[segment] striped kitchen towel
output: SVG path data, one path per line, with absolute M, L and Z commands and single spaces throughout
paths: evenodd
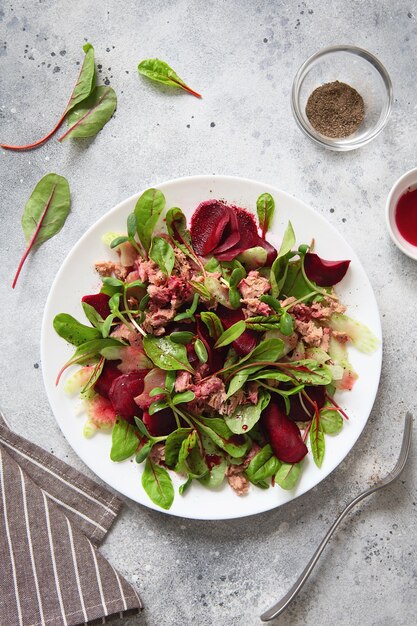
M 122 503 L 115 495 L 36 445 L 10 431 L 0 412 L 0 626 L 73 626 L 91 622 L 104 623 L 106 616 L 126 616 L 139 611 L 143 606 L 134 588 L 110 565 L 97 549 L 120 511 Z

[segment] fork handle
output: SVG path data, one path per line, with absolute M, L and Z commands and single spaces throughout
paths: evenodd
M 380 486 L 374 486 L 358 495 L 354 500 L 350 502 L 340 514 L 328 531 L 310 560 L 307 565 L 294 584 L 284 597 L 261 615 L 261 620 L 265 622 L 269 621 L 281 614 L 291 602 L 305 583 L 316 564 L 325 547 L 336 529 L 345 517 L 357 503 L 378 489 Z

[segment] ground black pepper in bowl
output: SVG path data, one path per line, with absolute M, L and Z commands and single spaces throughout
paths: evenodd
M 365 116 L 365 110 L 363 98 L 354 88 L 347 84 L 339 81 L 336 81 L 324 84 L 314 90 L 309 97 L 306 106 L 306 115 L 309 121 L 315 130 L 328 137 L 335 138 L 339 138 L 346 137 L 352 134 L 359 128 L 363 121 Z

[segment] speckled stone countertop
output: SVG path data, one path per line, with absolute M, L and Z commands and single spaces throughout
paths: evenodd
M 346 501 L 392 467 L 398 453 L 405 409 L 416 410 L 416 351 L 417 265 L 394 247 L 385 231 L 384 204 L 391 185 L 404 172 L 416 165 L 417 109 L 415 62 L 417 51 L 417 6 L 404 0 L 274 2 L 270 0 L 217 2 L 152 0 L 124 1 L 3 0 L 0 6 L 0 102 L 1 140 L 17 142 L 36 138 L 51 127 L 65 105 L 82 55 L 81 45 L 88 40 L 95 45 L 99 80 L 116 88 L 119 100 L 117 114 L 96 138 L 59 144 L 54 139 L 36 151 L 21 154 L 0 152 L 1 223 L 1 334 L 0 403 L 14 429 L 89 474 L 65 441 L 50 410 L 42 382 L 40 356 L 40 327 L 45 300 L 57 270 L 82 233 L 111 207 L 141 189 L 175 177 L 202 173 L 244 176 L 275 185 L 305 201 L 335 225 L 357 252 L 369 275 L 380 307 L 384 337 L 384 360 L 378 398 L 362 436 L 348 457 L 323 483 L 299 499 L 276 510 L 239 521 L 199 522 L 170 518 L 129 501 L 101 551 L 139 589 L 146 607 L 141 616 L 124 621 L 131 626 L 249 626 L 259 624 L 259 614 L 287 590 Z M 401 481 L 363 502 L 340 528 L 296 602 L 275 624 L 411 626 L 417 624 L 416 503 L 416 446 Z M 342 154 L 322 150 L 301 134 L 292 117 L 289 98 L 293 76 L 301 63 L 322 46 L 348 42 L 366 48 L 379 57 L 392 76 L 395 101 L 389 124 L 377 139 L 359 151 Z M 67 176 L 72 190 L 72 211 L 63 231 L 28 260 L 14 293 L 10 286 L 24 243 L 19 222 L 23 207 L 36 182 L 50 170 Z M 167 60 L 190 85 L 205 95 L 201 101 L 181 92 L 174 93 L 137 77 L 137 61 L 156 56 Z

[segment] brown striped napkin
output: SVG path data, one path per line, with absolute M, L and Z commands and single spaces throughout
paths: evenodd
M 120 510 L 122 503 L 115 495 L 36 445 L 13 433 L 8 427 L 0 411 L 0 626 L 72 626 L 94 622 L 104 623 L 106 617 L 125 616 L 138 612 L 142 605 L 137 593 L 97 550 Z

